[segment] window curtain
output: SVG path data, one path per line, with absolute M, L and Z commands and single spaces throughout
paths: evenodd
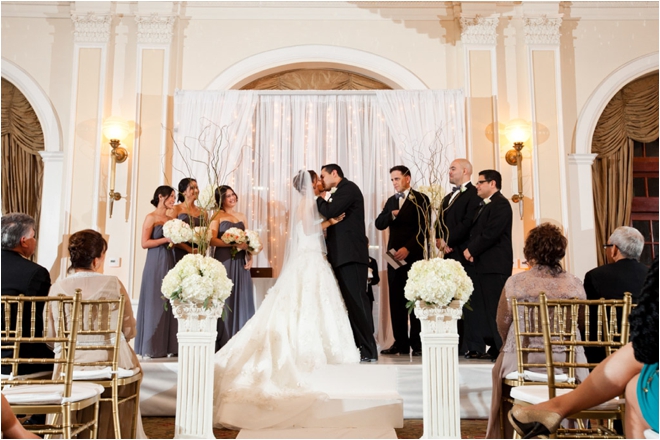
M 460 91 L 398 92 L 386 91 L 397 95 L 382 97 L 372 92 L 305 93 L 301 92 L 259 92 L 253 115 L 246 109 L 241 113 L 244 119 L 234 118 L 233 124 L 248 124 L 249 128 L 233 131 L 245 133 L 246 138 L 232 144 L 247 147 L 237 169 L 223 182 L 233 187 L 239 198 L 237 210 L 247 215 L 249 228 L 260 232 L 265 249 L 256 258 L 255 267 L 273 267 L 275 276 L 279 274 L 286 245 L 289 207 L 292 193 L 291 179 L 299 169 L 304 168 L 319 173 L 322 165 L 335 162 L 341 166 L 346 177 L 361 188 L 365 201 L 365 226 L 370 245 L 379 247 L 369 252 L 378 262 L 380 271 L 388 270 L 382 256 L 388 236 L 375 229 L 374 222 L 385 202 L 393 193 L 388 171 L 393 165 L 404 164 L 414 171 L 415 165 L 406 151 L 414 143 L 435 137 L 438 127 L 442 128 L 444 142 L 452 147 L 445 154 L 445 170 L 455 157 L 465 157 L 463 95 Z M 178 105 L 187 104 L 186 108 L 174 109 L 180 117 L 176 120 L 177 138 L 196 138 L 204 124 L 196 124 L 201 118 L 216 121 L 209 110 L 224 106 L 219 102 L 212 105 L 200 96 L 209 93 L 209 101 L 222 100 L 225 92 L 179 92 L 182 97 L 176 101 Z M 386 276 L 381 278 L 380 293 L 374 304 L 374 316 L 380 346 L 390 346 L 392 341 Z M 205 187 L 204 170 L 195 167 L 192 175 L 198 178 L 201 188 Z M 174 154 L 173 163 L 175 170 L 184 168 L 181 157 Z M 206 104 L 197 106 L 182 95 L 198 93 L 197 102 Z M 202 152 L 192 149 L 193 157 L 203 161 Z
M 630 224 L 633 194 L 633 140 L 641 142 L 649 142 L 658 138 L 658 80 L 658 73 L 639 79 L 627 85 L 614 96 L 603 111 L 595 129 L 592 144 L 592 153 L 598 154 L 592 166 L 594 194 L 598 264 L 602 265 L 606 263 L 605 254 L 602 250 L 602 246 L 617 227 Z
M 38 118 L 31 105 L 22 93 L 11 83 L 2 78 L 2 97 L 1 101 L 2 125 L 2 213 L 19 212 L 30 215 L 35 219 L 37 231 L 40 217 L 43 177 L 43 162 L 39 152 L 44 150 L 44 137 Z

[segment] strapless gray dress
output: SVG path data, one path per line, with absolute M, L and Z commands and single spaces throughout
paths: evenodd
M 165 300 L 161 292 L 161 287 L 163 279 L 168 272 L 175 265 L 173 249 L 168 249 L 168 242 L 157 247 L 148 249 L 147 256 L 143 272 L 137 315 L 137 333 L 134 345 L 137 354 L 154 358 L 164 357 L 170 354 L 176 355 L 178 351 L 177 333 L 178 329 L 177 321 L 172 313 L 170 303 L 166 311 L 164 307 Z M 154 225 L 151 238 L 156 239 L 163 238 L 163 225 Z
M 234 283 L 230 297 L 226 300 L 225 305 L 226 317 L 224 321 L 219 320 L 218 325 L 218 338 L 216 342 L 216 351 L 220 349 L 225 344 L 227 340 L 234 336 L 255 313 L 255 309 L 253 295 L 253 283 L 251 278 L 250 271 L 244 268 L 245 263 L 246 251 L 241 251 L 237 253 L 233 260 L 231 256 L 231 247 L 216 247 L 214 255 L 214 258 L 223 263 L 227 271 L 228 276 Z M 234 223 L 229 221 L 222 221 L 219 226 L 218 235 L 218 239 L 222 236 L 224 232 L 233 227 L 240 229 L 245 230 L 243 222 Z

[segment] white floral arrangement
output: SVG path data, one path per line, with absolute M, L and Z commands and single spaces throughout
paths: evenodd
M 248 246 L 248 252 L 253 255 L 257 254 L 262 250 L 262 246 L 259 235 L 256 231 L 250 230 L 245 230 L 245 234 Z
M 193 231 L 187 223 L 179 219 L 173 219 L 166 222 L 163 226 L 163 235 L 171 240 L 171 242 L 175 244 L 189 242 L 193 239 Z M 168 245 L 171 249 L 172 244 Z
M 204 188 L 198 195 L 197 204 L 201 209 L 208 210 L 212 210 L 216 208 L 215 192 L 218 186 L 214 185 L 209 185 Z
M 463 304 L 467 302 L 473 291 L 473 284 L 462 266 L 458 261 L 450 259 L 433 258 L 415 262 L 410 269 L 404 291 L 404 295 L 409 302 L 408 308 L 414 307 L 416 300 L 424 301 L 427 305 L 446 306 L 453 300 L 458 300 Z
M 246 243 L 247 237 L 245 231 L 236 227 L 232 227 L 225 231 L 221 237 L 221 240 L 225 243 L 233 246 L 231 250 L 231 256 L 233 260 L 235 256 L 239 251 L 235 246 Z
M 161 292 L 167 299 L 199 304 L 206 309 L 221 305 L 231 294 L 233 283 L 228 277 L 224 265 L 215 259 L 197 254 L 188 254 L 179 261 L 174 268 L 170 270 L 164 278 L 162 283 Z
M 212 237 L 212 230 L 208 227 L 204 226 L 199 226 L 194 228 L 192 232 L 192 236 L 191 241 L 201 247 L 201 246 L 209 243 Z
M 422 193 L 426 195 L 429 199 L 432 207 L 437 210 L 441 208 L 442 202 L 445 195 L 445 191 L 443 187 L 439 185 L 424 185 L 418 187 L 417 190 Z

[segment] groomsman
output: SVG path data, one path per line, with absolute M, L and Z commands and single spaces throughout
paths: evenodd
M 408 314 L 406 307 L 407 300 L 404 295 L 404 289 L 410 268 L 414 262 L 421 260 L 424 256 L 424 248 L 427 238 L 430 205 L 428 197 L 410 188 L 411 176 L 410 171 L 407 167 L 399 165 L 390 169 L 390 176 L 396 194 L 389 198 L 386 202 L 383 210 L 375 221 L 376 228 L 383 231 L 389 227 L 389 238 L 387 246 L 387 251 L 393 250 L 393 259 L 397 261 L 406 261 L 405 265 L 394 267 L 388 263 L 388 278 L 390 313 L 395 342 L 390 348 L 381 351 L 381 355 L 400 354 L 409 355 L 411 348 L 413 356 L 421 356 L 421 342 L 420 337 L 421 325 L 419 320 L 414 314 Z M 410 336 L 408 332 L 408 319 L 410 319 Z
M 482 199 L 478 196 L 475 186 L 471 184 L 472 164 L 466 159 L 461 158 L 453 161 L 449 169 L 449 181 L 453 185 L 452 192 L 446 195 L 442 202 L 442 217 L 439 221 L 438 229 L 438 236 L 436 243 L 439 249 L 443 250 L 445 258 L 453 259 L 460 262 L 470 278 L 474 279 L 474 266 L 464 258 L 463 252 L 467 247 L 473 221 L 478 210 Z M 459 350 L 469 358 L 481 358 L 485 352 L 485 347 L 482 336 L 476 332 L 484 319 L 479 310 L 469 310 L 466 306 L 463 310 L 463 319 L 458 321 L 459 343 Z
M 480 330 L 485 344 L 490 346 L 488 353 L 494 361 L 497 357 L 502 345 L 502 341 L 497 331 L 496 320 L 497 307 L 505 282 L 512 273 L 513 257 L 511 236 L 512 224 L 512 210 L 509 202 L 501 193 L 501 174 L 494 170 L 485 170 L 480 172 L 476 187 L 478 196 L 482 199 L 481 205 L 475 217 L 471 230 L 468 244 L 463 253 L 466 260 L 474 264 L 474 268 L 476 275 L 473 279 L 474 291 L 471 300 L 472 308 L 476 310 L 480 308 L 484 313 L 485 317 L 480 326 Z
M 320 177 L 325 191 L 328 191 L 327 201 L 321 197 L 316 198 L 319 213 L 326 218 L 333 218 L 345 213 L 344 220 L 327 229 L 326 243 L 328 252 L 328 259 L 333 269 L 346 306 L 356 345 L 360 349 L 362 362 L 376 362 L 378 357 L 376 344 L 373 334 L 373 319 L 369 311 L 369 302 L 366 291 L 368 272 L 368 247 L 365 227 L 364 198 L 358 186 L 344 177 L 343 170 L 336 164 L 323 165 Z

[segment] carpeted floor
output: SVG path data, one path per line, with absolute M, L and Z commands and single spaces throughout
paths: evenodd
M 169 439 L 173 438 L 175 421 L 174 417 L 143 417 L 143 424 L 145 432 L 150 439 Z M 461 421 L 461 432 L 462 438 L 477 439 L 485 438 L 487 420 L 477 420 L 467 419 Z M 404 420 L 404 427 L 400 429 L 396 429 L 397 436 L 401 439 L 419 439 L 423 433 L 423 425 L 422 420 L 416 419 Z M 238 435 L 238 431 L 223 429 L 214 429 L 214 434 L 216 438 L 223 439 L 234 439 Z

